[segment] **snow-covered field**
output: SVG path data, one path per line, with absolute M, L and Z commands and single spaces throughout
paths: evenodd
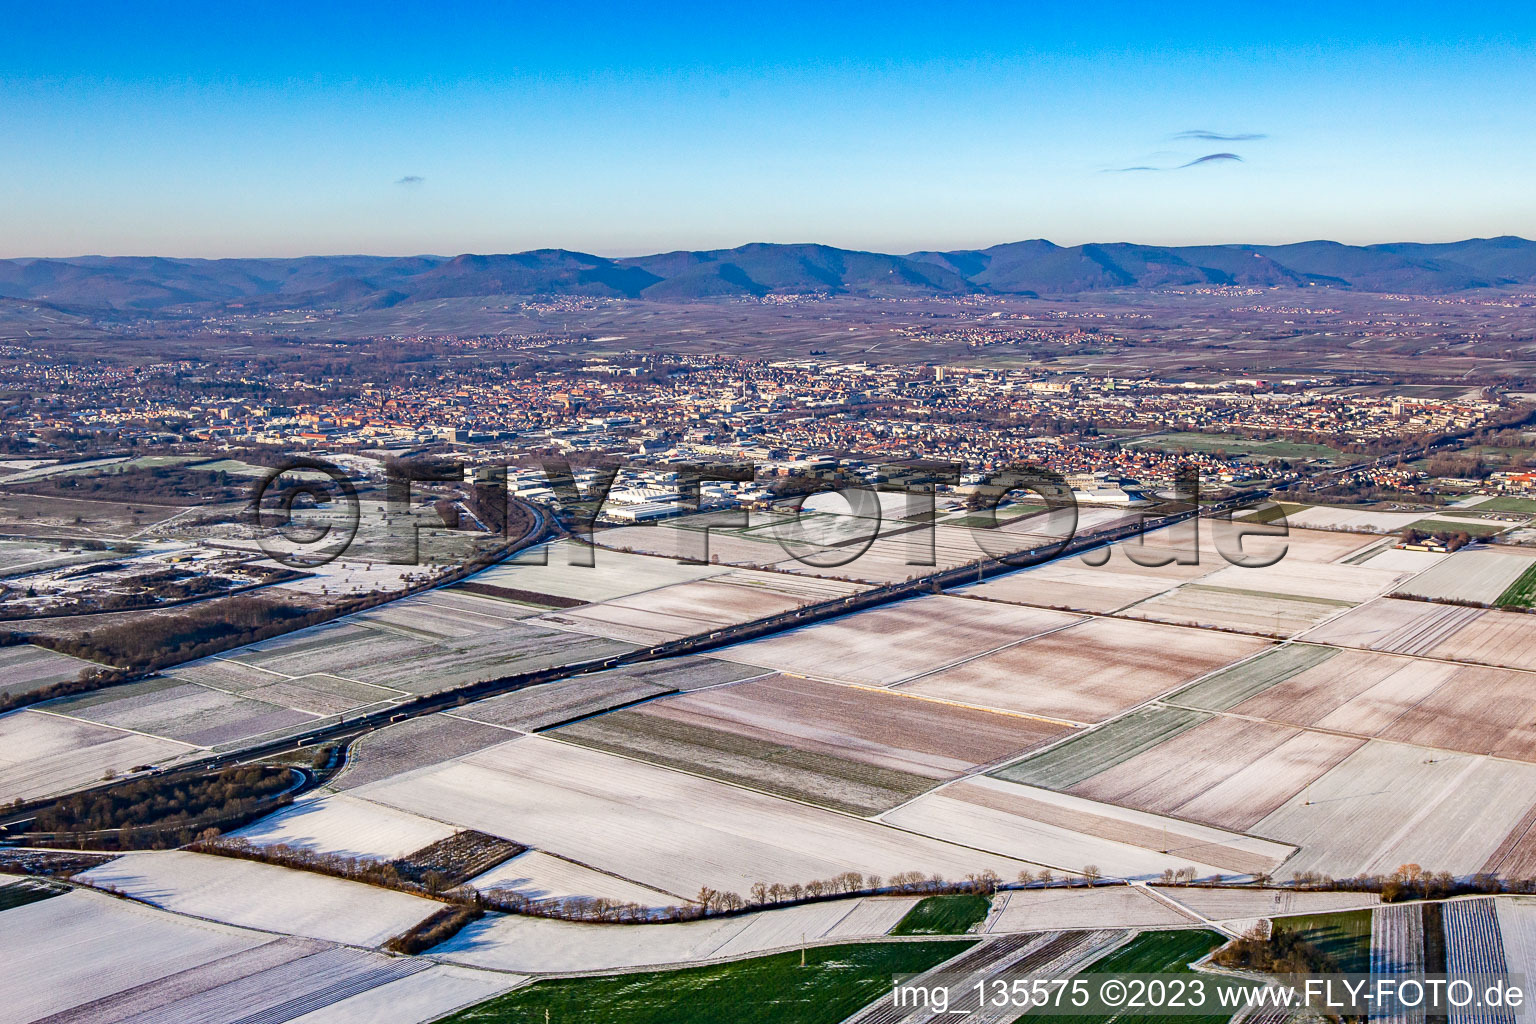
M 110 772 L 120 774 L 138 765 L 171 759 L 193 749 L 189 745 L 62 717 L 36 710 L 24 710 L 0 716 L 0 803 L 59 794 L 97 782 Z
M 1253 837 L 980 775 L 940 789 L 881 816 L 881 820 L 915 832 L 1002 853 L 1072 872 L 1092 863 L 1107 875 L 1134 878 L 1155 877 L 1168 868 L 1195 867 L 1202 876 L 1271 870 L 1289 855 L 1291 847 Z
M 994 650 L 1081 620 L 1078 616 L 1035 608 L 933 595 L 794 630 L 720 650 L 713 657 L 819 679 L 887 686 Z
M 1536 899 L 1515 896 L 1498 898 L 1495 902 L 1495 908 L 1508 966 L 1511 972 L 1524 975 L 1528 983 L 1536 979 Z M 1522 1015 L 1522 1020 L 1529 1019 L 1528 1015 Z
M 1120 927 L 1169 928 L 1192 927 L 1198 923 L 1137 888 L 1128 886 L 1109 886 L 1090 889 L 1059 888 L 1015 890 L 999 894 L 1000 909 L 996 908 L 986 927 L 990 933 L 1085 928 Z
M 447 964 L 437 964 L 427 969 L 294 1018 L 288 1024 L 421 1024 L 503 993 L 526 980 L 523 976 L 478 970 Z
M 1363 532 L 1388 533 L 1403 529 L 1424 518 L 1424 512 L 1386 512 L 1322 506 L 1314 506 L 1288 516 L 1286 521 L 1292 527 Z
M 232 834 L 259 846 L 286 845 L 317 852 L 389 860 L 400 858 L 451 835 L 458 830 L 449 825 L 342 794 L 304 796 L 287 807 Z
M 435 957 L 500 970 L 536 972 L 591 971 L 737 957 L 810 943 L 882 936 L 916 903 L 916 899 L 874 897 L 855 900 L 837 900 L 738 916 L 679 923 L 643 925 L 598 925 L 513 916 L 488 916 L 431 951 Z
M 1477 756 L 1372 740 L 1253 827 L 1254 832 L 1295 842 L 1302 848 L 1285 866 L 1285 872 L 1316 870 L 1341 878 L 1360 873 L 1390 872 L 1403 863 L 1418 863 L 1428 870 L 1464 875 L 1478 872 L 1531 806 L 1536 786 L 1536 767 Z
M 502 889 L 512 891 L 534 900 L 550 900 L 576 896 L 610 899 L 652 907 L 675 905 L 679 902 L 676 897 L 536 850 L 531 850 L 506 861 L 470 880 L 469 884 L 480 890 Z
M 533 735 L 354 790 L 357 796 L 523 843 L 688 899 L 704 885 L 745 894 L 753 882 L 805 883 L 850 871 L 886 875 L 915 870 L 955 879 L 988 867 L 1009 878 L 1028 865 L 1014 859 L 926 838 L 860 819 Z
M 784 574 L 735 570 L 714 577 L 677 584 L 578 608 L 558 611 L 540 617 L 539 623 L 645 645 L 706 633 L 733 625 L 790 611 L 804 605 L 848 596 L 864 588 L 835 581 L 808 579 Z
M 354 621 L 375 623 L 434 638 L 459 637 L 503 627 L 511 622 L 538 614 L 538 608 L 448 588 L 434 590 L 384 605 L 356 616 Z
M 1492 603 L 1536 561 L 1529 554 L 1472 548 L 1458 551 L 1431 568 L 1396 588 L 1394 592 L 1449 601 L 1466 601 Z
M 25 1023 L 268 943 L 273 936 L 179 916 L 101 894 L 79 890 L 3 912 L 0 921 L 0 1019 Z
M 175 914 L 80 888 L 61 897 L 7 911 L 0 932 L 0 1021 L 92 1022 L 131 1021 L 140 1024 L 236 1024 L 254 1021 L 419 1024 L 503 992 L 524 981 L 524 977 L 377 953 L 304 938 L 280 937 Z
M 1415 551 L 1397 548 L 1389 545 L 1357 564 L 1366 568 L 1411 572 L 1420 572 L 1428 569 L 1449 556 L 1439 552 Z
M 77 878 L 97 886 L 112 888 L 171 911 L 247 927 L 365 946 L 377 946 L 429 916 L 443 906 L 437 902 L 365 884 L 240 859 L 178 851 L 133 852 L 80 874 Z
M 1180 887 L 1154 887 L 1168 897 L 1209 919 L 1219 921 L 1240 920 L 1289 915 L 1316 914 L 1380 906 L 1380 897 L 1375 893 L 1347 892 L 1298 891 L 1282 889 Z
M 31 645 L 23 644 L 0 648 L 0 694 L 27 691 L 76 678 L 85 669 L 95 667 L 92 663 Z
M 470 582 L 589 602 L 599 602 L 679 583 L 720 575 L 729 569 L 725 566 L 683 564 L 674 559 L 637 554 L 608 549 L 589 549 L 569 539 L 531 549 L 471 577 Z M 572 559 L 582 560 L 591 557 L 591 564 L 572 564 Z
M 1338 563 L 1318 563 L 1299 560 L 1282 559 L 1273 565 L 1262 567 L 1228 566 L 1201 579 L 1200 585 L 1269 594 L 1321 598 L 1354 603 L 1364 602 L 1388 590 L 1401 581 L 1407 573 L 1388 569 Z

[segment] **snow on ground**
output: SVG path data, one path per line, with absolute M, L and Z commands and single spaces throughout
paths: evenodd
M 1322 506 L 1315 506 L 1286 517 L 1290 527 L 1388 533 L 1402 529 L 1424 518 L 1424 512 L 1389 512 Z
M 530 851 L 507 860 L 471 880 L 469 884 L 480 890 L 501 889 L 514 891 L 534 900 L 547 900 L 578 896 L 610 899 L 652 907 L 669 906 L 679 903 L 675 897 L 651 888 L 536 850 Z
M 1423 572 L 1396 588 L 1394 592 L 1448 601 L 1494 602 L 1536 562 L 1527 554 L 1480 548 L 1466 548 L 1453 553 L 1441 563 Z
M 393 591 L 424 581 L 432 574 L 432 568 L 413 564 L 393 564 L 380 561 L 366 562 L 339 558 L 320 566 L 304 568 L 307 575 L 299 579 L 275 585 L 274 589 L 307 594 L 365 594 L 374 590 Z M 270 568 L 279 567 L 277 562 L 259 561 L 253 564 Z
M 921 901 L 922 897 L 894 897 L 864 898 L 828 933 L 826 937 L 864 936 L 888 933 L 914 907 Z
M 528 736 L 352 790 L 364 799 L 511 839 L 688 899 L 704 885 L 745 894 L 754 882 L 793 884 L 834 877 L 850 870 L 887 876 L 912 869 L 955 879 L 989 868 L 1010 879 L 1030 863 L 932 839 L 880 824 L 538 736 Z
M 0 1016 L 5 1021 L 32 1021 L 273 941 L 272 936 L 170 914 L 132 902 L 77 889 L 67 894 L 5 911 L 0 920 L 0 991 L 5 994 Z
M 1501 898 L 1495 899 L 1495 909 L 1509 970 L 1513 973 L 1524 975 L 1528 983 L 1536 978 L 1536 900 L 1519 897 Z M 1519 1016 L 1522 1021 L 1531 1020 L 1531 1011 L 1527 1010 Z
M 31 709 L 0 716 L 0 804 L 18 798 L 29 799 L 67 792 L 97 782 L 110 772 L 121 774 L 138 765 L 165 761 L 193 749 L 190 745 L 72 719 Z
M 1019 856 L 1072 871 L 1093 863 L 1109 876 L 1133 878 L 1154 877 L 1169 868 L 1193 867 L 1203 876 L 1272 870 L 1293 851 L 1290 846 L 1241 833 L 986 776 L 974 776 L 956 784 L 937 789 L 880 816 L 878 820 L 925 835 Z
M 575 541 L 566 539 L 528 549 L 471 577 L 470 582 L 589 602 L 599 602 L 679 583 L 715 576 L 729 571 L 729 566 L 685 564 L 677 560 L 605 549 L 593 551 Z
M 454 834 L 457 830 L 449 825 L 342 794 L 301 797 L 288 807 L 231 834 L 259 846 L 286 845 L 312 851 L 385 860 L 400 858 Z
M 500 994 L 526 981 L 524 976 L 489 972 L 440 963 L 424 971 L 379 987 L 292 1019 L 289 1024 L 376 1024 L 385 1020 L 392 1024 L 421 1024 Z
M 1316 914 L 1375 907 L 1380 905 L 1380 897 L 1375 893 L 1298 891 L 1285 889 L 1208 888 L 1193 886 L 1155 887 L 1156 891 L 1208 919 L 1219 921 L 1265 918 L 1285 915 Z
M 0 693 L 18 693 L 77 678 L 83 670 L 96 667 L 93 663 L 27 644 L 0 648 Z
M 1427 570 L 1448 556 L 1442 552 L 1415 551 L 1393 547 L 1387 547 L 1359 564 L 1367 568 L 1417 572 Z
M 690 922 L 638 925 L 587 924 L 526 917 L 493 915 L 471 924 L 454 938 L 432 950 L 434 957 L 494 969 L 536 973 L 603 970 L 737 957 L 811 943 L 874 937 L 885 934 L 913 904 L 911 899 L 872 897 L 853 900 L 836 900 L 750 914 Z
M 133 852 L 76 876 L 79 880 L 115 890 L 168 910 L 252 928 L 366 946 L 377 946 L 441 909 L 440 903 L 390 890 L 313 873 L 239 859 L 179 851 Z
M 1138 888 L 1119 885 L 1078 889 L 1064 888 L 1013 890 L 999 895 L 998 899 L 1007 901 L 992 917 L 987 927 L 988 932 L 1010 932 L 1109 927 L 1176 928 L 1196 926 L 1195 918 L 1180 913 Z

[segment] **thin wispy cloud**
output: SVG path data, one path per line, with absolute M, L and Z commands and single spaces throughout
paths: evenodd
M 1243 162 L 1242 157 L 1234 153 L 1226 152 L 1220 152 L 1202 156 L 1181 165 L 1175 169 L 1182 169 L 1212 162 L 1228 161 Z
M 1206 130 L 1188 130 L 1174 134 L 1171 138 L 1175 140 L 1198 141 L 1252 141 L 1264 139 L 1268 137 L 1266 133 L 1223 133 Z
M 405 186 L 415 186 L 424 183 L 424 177 L 417 175 L 407 175 L 398 179 L 394 184 Z
M 1145 165 L 1136 165 L 1118 168 L 1108 168 L 1103 172 L 1110 173 L 1159 172 L 1180 170 L 1204 164 L 1215 162 L 1243 162 L 1243 158 L 1235 153 L 1225 152 L 1219 152 L 1205 155 L 1181 164 L 1164 167 Z

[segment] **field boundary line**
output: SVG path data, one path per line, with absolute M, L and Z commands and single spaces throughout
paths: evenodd
M 537 852 L 549 857 L 590 871 L 626 882 L 641 888 L 647 889 L 676 899 L 686 905 L 697 905 L 697 900 L 663 888 L 657 885 L 641 881 L 555 852 L 527 845 L 523 853 L 514 855 L 499 863 L 504 864 L 525 855 L 529 852 Z M 663 923 L 688 923 L 686 922 L 659 922 Z M 463 826 L 453 826 L 461 830 Z M 506 840 L 510 842 L 517 842 L 514 840 Z
M 382 954 L 382 943 L 377 947 L 331 939 L 323 939 L 246 924 L 239 924 L 161 905 L 146 897 L 137 896 L 115 889 L 102 887 L 72 879 L 59 879 L 74 888 L 126 902 L 159 913 L 163 913 L 236 931 L 323 943 L 333 948 L 345 948 L 373 954 Z M 162 853 L 179 852 L 174 850 L 153 851 L 139 850 L 132 853 Z M 359 885 L 370 884 L 349 879 L 336 879 Z M 416 897 L 428 902 L 438 902 L 425 897 Z M 283 868 L 283 870 L 303 870 L 295 868 Z M 204 853 L 199 856 L 215 856 Z M 329 878 L 334 876 L 318 875 Z
M 684 691 L 674 689 L 658 694 L 643 695 L 632 700 L 606 708 L 584 713 L 531 730 L 528 735 L 541 735 L 571 725 L 576 724 L 614 712 L 629 710 L 661 698 L 681 695 Z M 586 749 L 598 749 L 589 747 Z
M 998 890 L 994 895 L 987 918 L 982 922 L 979 929 L 981 933 L 992 934 L 994 928 L 1011 900 L 1013 890 Z
M 962 847 L 1039 865 L 1058 869 L 1068 874 L 1076 872 L 1079 868 L 1060 864 L 1048 864 L 1039 860 L 1029 860 L 1009 854 L 999 854 L 993 851 L 952 840 L 930 835 L 884 820 L 884 816 L 906 807 L 925 797 L 938 794 L 947 787 L 970 780 L 976 776 L 969 775 L 945 781 L 933 789 L 913 797 L 894 808 L 883 812 L 875 819 L 878 823 L 897 830 Z M 1112 804 L 1103 804 L 1107 807 L 1161 817 L 1190 826 L 1226 833 L 1237 839 L 1252 839 L 1292 847 L 1285 859 L 1289 859 L 1301 847 L 1290 842 L 1233 830 L 1164 813 L 1154 812 Z M 1021 819 L 1050 826 L 1075 835 L 1089 837 L 1097 842 L 1143 853 L 1154 852 L 1152 847 L 1144 846 L 1122 839 L 1112 838 L 1078 830 L 1065 825 L 1057 825 L 1024 815 L 1015 815 Z M 1181 832 L 1181 838 L 1190 840 L 1193 845 L 1182 846 L 1175 849 L 1154 851 L 1161 855 L 1171 857 L 1182 851 L 1213 846 L 1245 852 L 1239 847 L 1203 839 L 1188 832 Z M 1205 867 L 1218 871 L 1236 869 L 1224 869 L 1219 865 L 1209 864 L 1194 857 L 1190 858 Z M 1119 879 L 1131 885 L 1133 880 L 1127 877 L 1106 875 L 1105 879 Z M 1082 800 L 1092 800 L 1085 797 L 1076 797 Z M 1102 805 L 1102 801 L 1091 801 Z
M 475 725 L 485 726 L 510 732 L 518 736 L 531 735 L 513 727 L 491 722 L 485 722 L 465 717 L 452 711 L 438 712 L 444 717 Z
M 1001 709 L 918 693 L 900 690 L 894 687 L 908 685 L 904 682 L 885 687 L 850 682 L 829 684 L 875 693 L 883 693 L 908 699 L 955 707 L 1075 728 L 1088 728 L 1090 724 L 1024 712 Z
M 1200 712 L 1216 717 L 1222 717 L 1291 731 L 1298 734 L 1309 733 L 1334 736 L 1340 738 L 1361 740 L 1363 742 L 1377 739 L 1377 737 L 1332 728 L 1297 724 L 1228 711 L 1212 711 L 1208 709 L 1187 708 L 1176 704 L 1166 704 L 1162 706 Z M 1382 742 L 1393 742 L 1422 749 L 1436 749 L 1419 744 L 1388 740 Z M 1455 753 L 1472 753 L 1464 751 L 1455 751 Z
M 156 530 L 200 508 L 200 506 L 193 505 L 164 519 L 143 527 L 127 536 L 128 540 L 137 539 L 145 534 Z
M 586 745 L 562 738 L 552 732 L 535 734 L 538 738 L 554 741 L 586 752 L 616 757 L 716 784 L 726 786 L 777 800 L 796 804 L 859 821 L 890 827 L 916 835 L 923 835 L 879 820 L 879 816 L 895 809 L 882 810 L 871 816 L 863 816 L 812 802 L 807 800 L 761 789 L 741 783 L 718 778 L 687 769 L 660 763 L 630 754 Z M 947 780 L 918 796 L 925 795 L 955 780 Z M 1012 855 L 1000 854 L 1011 860 L 1020 860 Z M 939 840 L 935 837 L 927 836 L 932 840 L 949 843 L 951 840 Z M 994 853 L 974 847 L 965 847 L 987 853 Z M 896 806 L 904 806 L 910 799 Z M 651 888 L 658 887 L 646 884 Z M 961 846 L 965 844 L 951 844 Z
M 39 706 L 16 709 L 18 710 L 30 710 L 66 721 L 109 729 L 126 734 L 139 736 L 177 744 L 193 750 L 211 750 L 211 748 L 168 737 L 120 726 L 65 714 Z M 75 749 L 87 749 L 98 744 L 91 744 L 87 747 Z
M 1019 646 L 1081 624 L 1086 619 L 1079 617 L 1075 621 L 1046 629 L 975 654 L 962 657 L 931 669 L 926 670 L 892 681 L 885 688 L 908 684 L 922 679 Z M 974 598 L 965 598 L 961 599 L 978 600 Z M 947 594 L 943 596 L 962 596 Z
M 430 644 L 434 646 L 441 646 L 444 639 L 463 639 L 467 637 L 451 637 L 373 619 L 363 619 L 361 624 L 366 628 Z M 390 602 L 376 607 L 387 608 L 396 602 Z M 362 616 L 375 609 L 369 609 L 356 615 Z M 421 597 L 437 591 L 424 591 Z M 366 639 L 352 642 L 366 643 Z M 466 636 L 476 635 L 472 633 Z
M 704 781 L 753 793 L 772 799 L 800 805 L 819 811 L 886 828 L 925 840 L 1037 867 L 1055 867 L 1061 870 L 1075 870 L 1061 865 L 1051 865 L 988 849 L 930 835 L 882 820 L 882 816 L 912 801 L 909 800 L 871 816 L 862 816 L 794 797 L 759 789 L 739 783 L 723 780 L 684 769 L 661 764 L 630 755 L 584 746 L 551 734 L 539 734 L 541 738 L 558 742 L 577 749 L 622 758 L 663 770 L 693 777 Z M 953 778 L 917 796 L 927 795 L 961 779 Z M 639 883 L 651 888 L 659 888 L 648 883 Z
M 564 971 L 532 972 L 510 968 L 490 967 L 449 958 L 454 954 L 426 952 L 417 956 L 443 965 L 514 976 L 525 979 L 522 984 L 531 984 L 538 981 L 573 978 L 602 977 L 719 965 L 801 950 L 802 942 L 789 945 L 733 953 L 704 960 L 692 959 L 613 967 L 604 967 L 583 971 Z M 951 961 L 985 943 L 994 940 L 995 936 L 967 934 L 945 936 L 923 935 L 901 936 L 878 934 L 865 936 L 807 937 L 804 948 L 815 948 L 882 943 L 904 943 L 945 942 L 966 944 L 967 948 L 956 953 Z M 667 927 L 680 921 L 653 925 L 617 925 L 613 927 Z
M 1216 626 L 1183 621 L 1177 621 L 1126 614 L 1131 609 L 1162 596 L 1173 593 L 1204 577 L 1196 577 L 1195 580 L 1181 582 L 1175 586 L 1108 611 L 1082 610 L 1052 605 L 1032 604 L 1015 600 L 1010 601 L 974 594 L 960 594 L 945 590 L 946 595 L 972 600 L 1053 611 L 1095 619 L 1107 619 L 1186 629 L 1248 637 L 1274 643 L 1285 643 L 1314 628 L 1316 624 L 1308 625 L 1290 635 L 1271 634 L 1227 626 Z M 1339 615 L 1348 612 L 1358 605 L 1340 609 Z M 1252 593 L 1263 595 L 1262 591 L 1248 591 Z M 976 586 L 971 582 L 964 586 Z
M 763 670 L 759 674 L 733 680 L 728 680 L 688 689 L 678 689 L 675 694 L 688 694 L 701 692 L 748 683 L 777 675 L 782 675 L 796 677 L 791 673 L 782 673 L 771 670 Z M 817 682 L 823 682 L 823 680 L 809 680 Z M 753 668 L 758 668 L 758 666 L 746 666 Z M 737 664 L 727 662 L 724 664 Z M 844 685 L 842 684 L 828 684 L 832 685 Z
M 1146 883 L 1132 880 L 1127 882 L 1131 887 L 1144 893 L 1149 899 L 1166 907 L 1197 923 L 1234 938 L 1239 937 L 1237 933 L 1217 922 L 1202 915 L 1197 911 Z
M 1181 682 L 1170 688 L 1097 723 L 1088 724 L 1081 732 L 1069 734 L 1033 750 L 1023 753 L 1012 759 L 989 766 L 987 772 L 979 774 L 989 774 L 1039 755 L 1105 727 L 1121 719 L 1156 706 L 1172 706 L 1182 710 L 1201 711 L 1205 709 L 1185 708 L 1181 705 L 1167 705 L 1168 698 L 1209 678 L 1263 656 L 1284 646 L 1293 641 L 1285 640 L 1277 642 L 1269 641 L 1270 645 L 1236 660 L 1214 668 L 1191 679 Z
M 216 654 L 211 656 L 207 659 L 235 665 L 271 675 L 287 680 L 299 678 L 267 667 Z M 164 671 L 168 674 L 187 665 L 195 664 L 195 662 L 188 662 L 173 666 Z M 222 691 L 226 692 L 235 693 L 235 691 Z M 218 687 L 211 687 L 217 689 L 223 689 Z M 210 685 L 200 683 L 198 685 Z
M 1504 665 L 1466 659 L 1461 660 L 1426 654 L 1358 646 L 1334 641 L 1314 640 L 1308 639 L 1303 636 L 1298 636 L 1283 642 L 1288 643 L 1297 643 L 1395 657 L 1414 659 L 1455 666 L 1461 668 L 1483 668 L 1536 675 L 1536 667 L 1527 667 Z M 1497 609 L 1486 609 L 1485 611 L 1497 611 Z
M 1445 783 L 1433 799 L 1423 802 L 1415 812 L 1400 827 L 1366 855 L 1362 862 L 1363 870 L 1390 850 L 1450 798 L 1461 784 L 1485 759 L 1485 755 L 1463 754 L 1467 759 L 1467 764 Z
M 315 672 L 290 677 L 290 681 L 299 682 L 314 676 L 325 676 L 355 685 L 375 689 L 387 691 L 394 696 L 417 696 L 412 692 L 387 685 L 355 679 L 331 672 Z

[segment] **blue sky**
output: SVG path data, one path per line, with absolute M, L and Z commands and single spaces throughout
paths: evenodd
M 804 4 L 360 5 L 206 4 L 29 4 L 0 3 L 0 256 L 143 254 L 200 256 L 513 251 L 552 245 L 614 255 L 770 241 L 812 241 L 888 251 L 981 246 L 1024 238 L 1151 243 L 1434 240 L 1536 230 L 1536 8 L 1526 5 L 1339 5 L 903 4 Z M 1235 140 L 1177 138 L 1189 130 L 1264 137 Z M 1216 152 L 1241 157 L 1174 167 Z

